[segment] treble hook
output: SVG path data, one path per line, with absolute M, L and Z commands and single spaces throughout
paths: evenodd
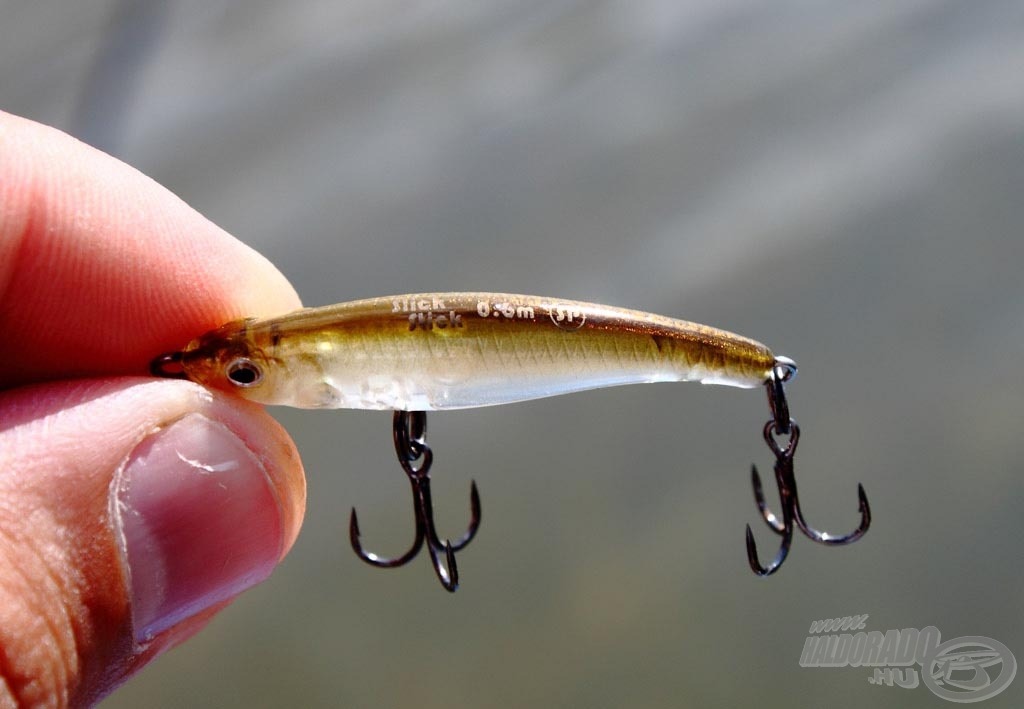
M 350 519 L 350 543 L 359 558 L 371 565 L 383 568 L 392 568 L 404 565 L 416 556 L 425 542 L 435 571 L 443 587 L 451 593 L 458 588 L 458 572 L 455 555 L 472 540 L 478 529 L 481 516 L 480 500 L 475 480 L 471 484 L 471 519 L 468 529 L 456 543 L 446 540 L 442 542 L 437 532 L 433 514 L 429 472 L 433 458 L 432 449 L 426 444 L 426 412 L 394 411 L 393 434 L 396 455 L 412 486 L 415 523 L 415 539 L 408 551 L 398 557 L 384 558 L 362 548 L 356 511 L 353 507 Z M 443 551 L 444 563 L 440 557 Z
M 800 433 L 797 423 L 790 416 L 783 384 L 796 374 L 796 364 L 788 358 L 778 357 L 769 379 L 765 382 L 772 416 L 763 429 L 764 439 L 776 458 L 774 468 L 782 509 L 781 519 L 769 510 L 763 494 L 762 484 L 756 466 L 752 466 L 752 484 L 758 509 L 770 529 L 782 537 L 780 548 L 772 562 L 766 567 L 762 567 L 758 559 L 754 537 L 749 523 L 746 528 L 746 541 L 748 560 L 752 570 L 759 576 L 767 576 L 778 570 L 787 557 L 792 540 L 794 523 L 809 538 L 816 542 L 828 545 L 845 545 L 855 542 L 865 534 L 871 522 L 871 513 L 863 486 L 858 482 L 859 509 L 861 516 L 860 525 L 852 532 L 843 536 L 836 536 L 811 528 L 804 519 L 798 496 L 793 464 L 793 460 Z M 775 436 L 786 436 L 790 438 L 784 447 L 780 446 Z

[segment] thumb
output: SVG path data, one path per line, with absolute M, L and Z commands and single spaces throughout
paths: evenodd
M 237 594 L 266 578 L 294 542 L 304 513 L 305 489 L 300 461 L 287 434 L 260 407 L 216 395 L 188 382 L 122 378 L 49 383 L 0 393 L 0 704 L 80 705 L 98 700 L 155 656 L 192 635 Z

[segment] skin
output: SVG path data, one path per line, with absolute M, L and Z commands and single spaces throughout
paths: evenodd
M 271 550 L 278 560 L 289 550 L 298 532 L 305 506 L 305 483 L 300 462 L 288 435 L 258 406 L 234 397 L 215 394 L 189 382 L 146 377 L 150 359 L 213 327 L 244 315 L 273 315 L 301 307 L 296 292 L 270 263 L 198 214 L 166 190 L 128 166 L 53 129 L 0 112 L 0 324 L 4 345 L 0 359 L 0 705 L 80 705 L 95 702 L 153 658 L 199 631 L 230 599 L 221 600 L 140 643 L 133 630 L 131 590 L 123 548 L 110 502 L 117 474 L 141 439 L 184 417 L 198 413 L 238 438 L 263 467 L 279 508 L 280 543 Z

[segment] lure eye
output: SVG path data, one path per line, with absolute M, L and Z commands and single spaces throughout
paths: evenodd
M 263 374 L 261 368 L 251 360 L 246 358 L 238 358 L 231 361 L 228 365 L 226 371 L 227 378 L 234 384 L 240 387 L 246 388 L 256 386 L 262 380 Z

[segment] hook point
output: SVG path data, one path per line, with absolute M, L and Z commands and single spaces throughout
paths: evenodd
M 361 534 L 357 518 L 356 508 L 352 506 L 350 517 L 349 532 L 350 530 L 350 540 L 352 540 L 354 544 L 358 543 Z

